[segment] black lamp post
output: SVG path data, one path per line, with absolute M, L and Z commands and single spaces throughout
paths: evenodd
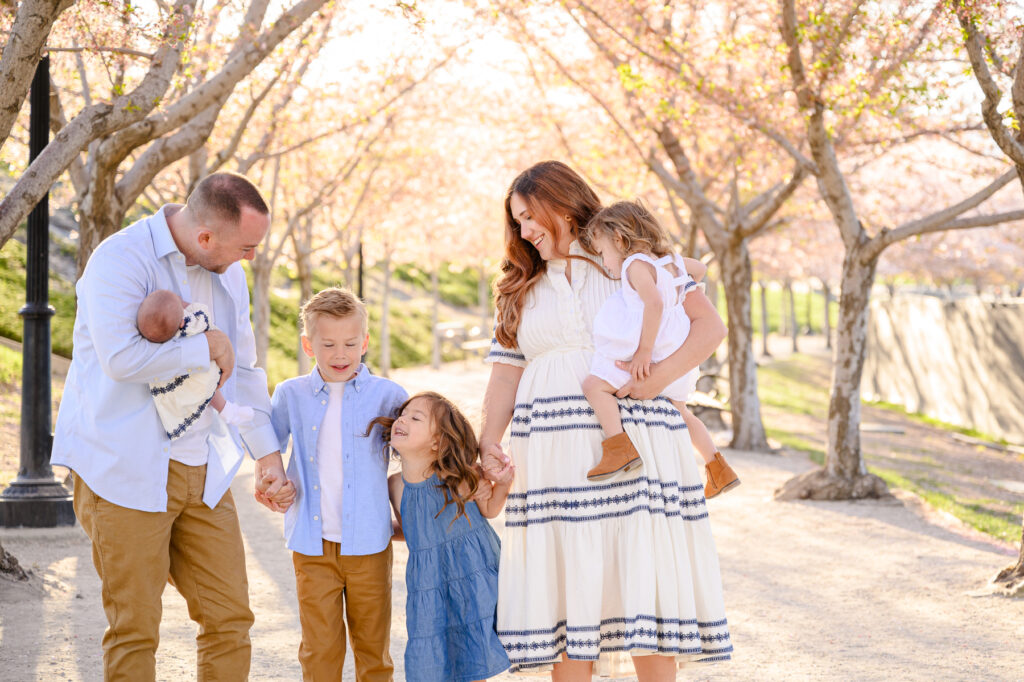
M 48 301 L 48 193 L 38 203 L 28 218 L 28 252 L 26 286 L 26 305 L 18 311 L 24 319 L 22 397 L 20 440 L 20 467 L 17 477 L 0 495 L 0 527 L 51 527 L 75 524 L 71 494 L 54 476 L 49 462 L 52 448 L 51 409 L 50 319 L 55 311 Z M 49 136 L 49 57 L 43 57 L 37 67 L 30 91 L 30 159 L 34 160 L 48 144 Z

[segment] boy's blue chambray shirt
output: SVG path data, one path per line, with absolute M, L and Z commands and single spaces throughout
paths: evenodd
M 367 555 L 384 551 L 392 535 L 391 515 L 387 481 L 388 462 L 384 453 L 380 427 L 375 427 L 368 438 L 364 434 L 370 421 L 379 416 L 392 416 L 407 398 L 407 392 L 393 381 L 372 375 L 362 364 L 356 375 L 346 383 L 342 398 L 341 421 L 343 481 L 342 502 L 342 536 L 339 555 Z M 285 514 L 285 538 L 289 549 L 308 556 L 323 555 L 320 483 L 317 458 L 317 442 L 327 407 L 329 390 L 315 366 L 310 374 L 285 381 L 277 386 L 272 397 L 271 421 L 279 439 L 281 452 L 285 452 L 291 437 L 292 449 L 286 475 L 297 488 L 297 498 Z

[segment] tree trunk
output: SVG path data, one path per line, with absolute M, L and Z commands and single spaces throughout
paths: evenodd
M 105 172 L 100 168 L 94 168 L 90 176 L 89 185 L 79 206 L 79 247 L 77 257 L 77 274 L 80 279 L 91 254 L 101 242 L 121 229 L 127 210 L 117 198 L 115 191 L 116 167 Z
M 257 366 L 266 370 L 269 350 L 270 320 L 270 307 L 269 294 L 272 265 L 257 252 L 257 257 L 250 263 L 253 279 L 252 304 L 252 321 L 257 357 Z
M 391 349 L 389 323 L 390 286 L 392 271 L 391 266 L 391 254 L 386 249 L 383 264 L 383 282 L 381 306 L 380 348 L 380 365 L 379 372 L 382 377 L 388 377 L 391 366 Z
M 830 311 L 832 300 L 832 294 L 830 286 L 827 282 L 823 282 L 824 304 L 824 319 L 823 328 L 826 339 L 826 346 L 830 351 L 833 347 L 832 340 L 832 329 L 831 324 Z
M 306 250 L 298 250 L 295 260 L 300 291 L 299 304 L 303 305 L 313 297 L 312 267 L 310 253 Z M 310 360 L 302 348 L 300 338 L 297 356 L 299 376 L 306 374 L 311 370 Z M 301 333 L 303 323 L 300 318 L 297 325 Z
M 760 290 L 761 314 L 762 355 L 765 357 L 771 357 L 768 341 L 769 331 L 769 321 L 767 303 L 766 287 L 764 283 L 760 281 L 759 286 Z
M 809 499 L 824 500 L 877 498 L 889 495 L 885 483 L 877 476 L 867 473 L 860 442 L 861 379 L 865 360 L 869 299 L 878 257 L 863 263 L 860 248 L 850 248 L 845 257 L 843 266 L 837 340 L 828 418 L 828 447 L 824 468 L 816 469 L 787 481 L 775 494 L 778 499 Z
M 798 340 L 799 329 L 796 316 L 795 295 L 791 282 L 787 281 L 785 284 L 785 291 L 788 295 L 788 308 L 786 314 L 788 318 L 789 322 L 787 326 L 791 336 L 792 344 L 792 353 L 799 353 Z
M 439 285 L 439 272 L 441 265 L 439 264 L 432 269 L 431 276 L 432 310 L 431 308 L 431 325 L 433 341 L 431 367 L 436 370 L 440 368 L 441 360 L 441 347 L 442 339 L 438 331 L 439 317 L 439 304 L 440 300 Z
M 789 324 L 788 313 L 786 303 L 786 297 L 785 288 L 784 286 L 780 294 L 779 327 L 778 334 L 783 337 L 789 336 Z
M 1024 596 L 1024 523 L 1022 523 L 1021 548 L 1018 559 L 1015 565 L 1006 568 L 999 572 L 992 581 L 993 587 L 997 588 L 997 592 L 1006 596 Z
M 0 543 L 0 573 L 8 577 L 21 581 L 28 580 L 28 576 L 20 565 L 17 559 L 3 548 L 2 543 Z
M 805 308 L 807 325 L 806 335 L 813 335 L 812 311 L 813 293 L 813 288 L 809 284 Z
M 757 387 L 756 363 L 754 358 L 751 313 L 752 269 L 745 239 L 731 244 L 727 253 L 719 254 L 726 301 L 728 320 L 728 353 L 730 392 L 729 401 L 732 418 L 732 440 L 729 447 L 746 450 L 769 450 L 760 410 L 760 405 Z

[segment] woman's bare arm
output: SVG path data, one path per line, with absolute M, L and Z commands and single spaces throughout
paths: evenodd
M 509 461 L 502 451 L 500 445 L 501 439 L 513 416 L 516 392 L 523 372 L 523 368 L 501 363 L 494 363 L 484 397 L 481 433 L 479 441 L 482 466 L 490 478 L 504 467 Z
M 712 354 L 726 336 L 726 327 L 717 311 L 706 296 L 700 290 L 693 290 L 684 299 L 683 306 L 691 322 L 690 331 L 683 345 L 663 361 L 651 365 L 651 375 L 645 380 L 641 382 L 630 381 L 617 392 L 618 397 L 631 397 L 637 399 L 650 399 L 656 397 L 672 382 L 698 366 Z M 621 369 L 628 371 L 628 363 L 616 362 Z

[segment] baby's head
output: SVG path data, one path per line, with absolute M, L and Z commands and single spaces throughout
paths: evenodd
M 172 339 L 181 327 L 184 317 L 185 304 L 177 294 L 167 290 L 156 290 L 145 298 L 139 307 L 137 315 L 137 325 L 141 335 L 148 340 L 157 343 L 162 343 Z
M 362 356 L 368 348 L 368 317 L 365 305 L 349 290 L 332 286 L 316 294 L 301 309 L 303 328 L 301 343 L 307 356 L 315 358 L 318 370 L 326 382 L 343 382 L 353 378 L 358 373 Z
M 613 247 L 624 257 L 637 253 L 647 253 L 659 257 L 669 254 L 672 250 L 667 237 L 658 220 L 640 200 L 617 202 L 600 210 L 589 222 L 581 235 L 581 239 L 587 247 L 596 252 L 600 253 L 598 245 L 603 243 Z

